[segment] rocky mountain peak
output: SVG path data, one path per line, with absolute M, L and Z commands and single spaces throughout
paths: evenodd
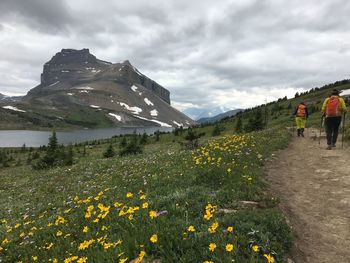
M 80 50 L 70 49 L 63 49 L 59 52 L 54 55 L 50 61 L 45 64 L 45 65 L 49 66 L 54 65 L 58 65 L 74 63 L 87 63 L 85 64 L 92 63 L 96 63 L 97 61 L 96 57 L 94 55 L 90 54 L 89 49 L 83 48 L 85 49 Z

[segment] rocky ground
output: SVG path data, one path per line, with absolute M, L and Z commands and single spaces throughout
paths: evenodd
M 326 150 L 325 139 L 321 137 L 321 143 L 319 144 L 317 131 L 309 129 L 304 138 L 295 137 L 288 148 L 273 155 L 268 165 L 267 170 L 268 177 L 273 189 L 281 198 L 281 206 L 295 234 L 295 245 L 290 256 L 295 263 L 328 263 L 332 262 L 343 263 L 350 262 L 350 151 L 349 146 L 342 148 L 340 139 L 336 148 L 332 150 Z

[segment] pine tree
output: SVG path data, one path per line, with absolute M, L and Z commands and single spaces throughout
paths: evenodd
M 243 130 L 242 119 L 242 115 L 240 114 L 237 119 L 236 126 L 235 125 L 235 130 L 237 133 L 241 133 Z
M 212 136 L 219 136 L 221 134 L 221 130 L 218 124 L 217 123 L 214 127 L 213 131 L 212 132 Z
M 106 158 L 110 158 L 114 156 L 115 154 L 112 144 L 111 143 L 103 154 L 104 157 Z
M 140 139 L 140 144 L 144 145 L 145 144 L 148 142 L 148 137 L 146 133 L 143 133 L 143 134 Z

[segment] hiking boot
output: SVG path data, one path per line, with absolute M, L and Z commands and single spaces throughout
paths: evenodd
M 331 147 L 334 148 L 337 146 L 334 144 L 332 144 Z
M 332 148 L 331 144 L 330 146 L 329 144 L 326 149 L 329 150 L 333 149 Z
M 301 132 L 301 136 L 304 137 L 304 134 L 302 130 Z

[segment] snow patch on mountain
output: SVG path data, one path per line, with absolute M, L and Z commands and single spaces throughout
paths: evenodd
M 184 126 L 182 123 L 179 123 L 173 120 L 172 122 L 179 127 Z
M 131 88 L 134 92 L 136 92 L 138 88 L 138 86 L 137 88 L 134 84 Z
M 141 113 L 142 111 L 142 109 L 138 107 L 134 106 L 135 107 L 130 107 L 128 104 L 120 102 L 119 104 L 125 108 L 130 111 L 132 111 L 132 113 L 137 114 Z
M 135 115 L 134 116 L 140 119 L 153 122 L 158 124 L 162 126 L 163 127 L 172 127 L 172 126 L 168 124 L 157 120 L 149 119 Z
M 149 100 L 148 98 L 144 98 L 145 103 L 150 106 L 154 106 L 154 103 Z
M 61 81 L 56 81 L 56 82 L 48 86 L 53 86 L 59 83 Z
M 153 116 L 158 116 L 158 112 L 155 108 L 154 110 L 150 111 L 150 115 Z
M 21 112 L 25 112 L 27 111 L 21 110 L 13 106 L 3 106 L 2 108 L 11 110 Z
M 90 105 L 90 107 L 95 108 L 100 108 L 100 106 L 94 105 Z
M 110 116 L 114 117 L 119 121 L 121 121 L 121 116 L 113 113 L 109 113 Z
M 93 88 L 88 86 L 84 86 L 82 87 L 77 87 L 74 89 L 83 90 L 93 90 Z

